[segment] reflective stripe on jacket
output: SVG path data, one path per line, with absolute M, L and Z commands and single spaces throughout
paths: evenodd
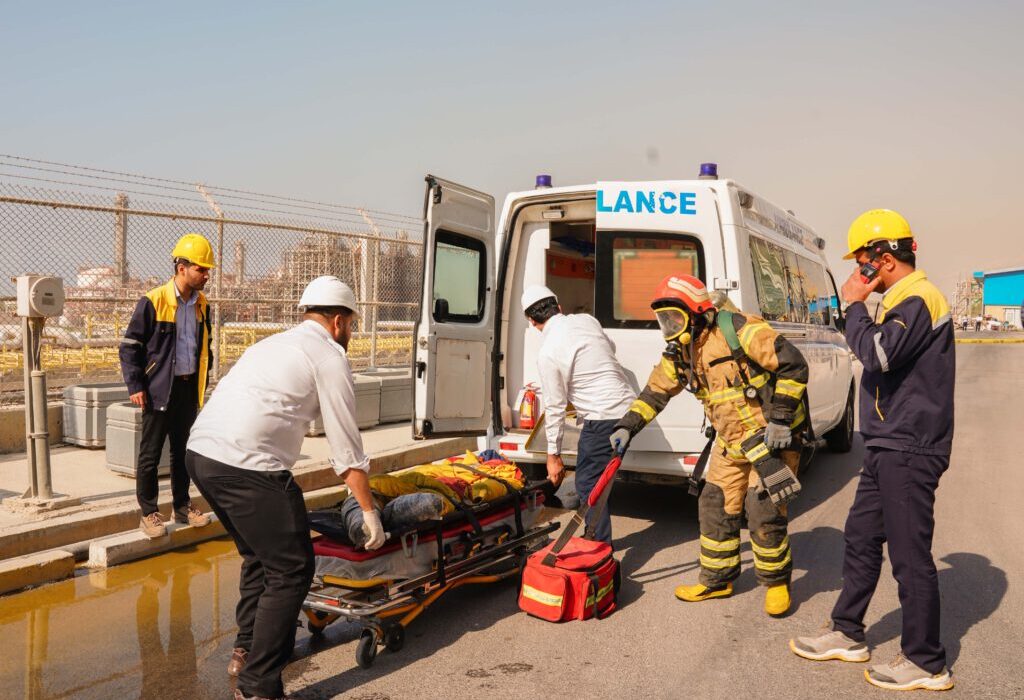
M 156 410 L 166 410 L 174 378 L 177 297 L 173 280 L 151 290 L 138 301 L 128 325 L 119 350 L 122 374 L 130 395 L 145 390 L 150 406 Z M 195 305 L 197 320 L 196 331 L 198 406 L 203 404 L 212 349 L 212 337 L 207 298 L 200 292 Z
M 707 417 L 716 431 L 721 445 L 739 449 L 740 443 L 765 427 L 768 421 L 799 428 L 807 419 L 802 405 L 809 373 L 806 361 L 799 350 L 761 318 L 734 313 L 732 319 L 744 355 L 737 363 L 720 328 L 716 325 L 695 343 L 696 395 L 703 403 Z M 664 409 L 669 399 L 682 391 L 689 382 L 689 368 L 664 357 L 653 369 L 646 387 L 619 424 L 635 435 Z M 744 370 L 751 386 L 758 394 L 752 399 L 746 397 L 739 367 Z
M 881 318 L 877 323 L 871 320 L 864 303 L 850 304 L 846 314 L 846 339 L 851 349 L 864 366 L 861 382 L 860 403 L 860 430 L 867 446 L 931 455 L 948 456 L 952 446 L 955 367 L 954 337 L 949 306 L 944 296 L 919 270 L 896 283 L 883 297 Z

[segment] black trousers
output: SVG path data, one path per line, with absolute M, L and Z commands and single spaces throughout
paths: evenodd
M 175 378 L 166 411 L 154 410 L 149 403 L 143 411 L 142 426 L 136 482 L 137 499 L 144 517 L 158 511 L 158 465 L 165 440 L 170 439 L 170 450 L 171 464 L 170 471 L 174 511 L 180 511 L 190 505 L 189 486 L 189 477 L 185 464 L 185 456 L 187 440 L 198 411 L 198 391 L 196 375 L 191 375 L 187 378 Z
M 879 579 L 882 563 L 882 545 L 886 542 L 902 609 L 902 652 L 909 660 L 930 673 L 939 673 L 946 664 L 945 651 L 940 640 L 940 602 L 937 575 L 931 551 L 934 527 L 934 499 L 939 480 L 949 464 L 948 457 L 923 455 L 868 447 L 856 495 L 845 526 L 845 544 L 842 591 L 832 613 L 834 627 L 856 641 L 865 641 L 863 619 Z
M 610 437 L 618 420 L 585 420 L 579 439 L 575 473 L 575 486 L 582 503 L 587 500 L 612 457 Z M 595 510 L 589 511 L 586 517 L 586 533 L 595 540 L 612 544 L 612 534 L 610 508 L 606 507 L 599 512 Z M 606 488 L 611 489 L 612 483 Z
M 239 585 L 240 597 L 236 609 L 238 632 L 234 646 L 249 650 L 246 666 L 238 678 L 237 687 L 249 696 L 278 697 L 284 695 L 281 674 L 293 651 L 296 631 L 296 621 L 314 575 L 315 563 L 303 493 L 288 471 L 260 472 L 233 467 L 189 451 L 186 456 L 189 474 L 235 543 L 243 560 Z

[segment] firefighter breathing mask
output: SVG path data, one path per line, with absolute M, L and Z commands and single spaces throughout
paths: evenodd
M 689 313 L 675 307 L 663 307 L 655 309 L 655 314 L 663 336 L 666 341 L 678 340 L 683 345 L 689 344 L 692 335 L 688 332 L 690 325 Z

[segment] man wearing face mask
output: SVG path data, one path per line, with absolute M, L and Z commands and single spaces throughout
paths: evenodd
M 701 401 L 715 435 L 705 484 L 699 498 L 701 572 L 699 584 L 679 586 L 674 593 L 681 601 L 696 602 L 732 595 L 732 582 L 740 575 L 740 530 L 745 509 L 758 583 L 767 587 L 764 608 L 769 615 L 783 615 L 790 607 L 789 585 L 792 568 L 786 505 L 801 489 L 796 477 L 800 454 L 800 435 L 808 426 L 804 399 L 809 368 L 800 351 L 761 319 L 724 308 L 716 310 L 703 283 L 693 276 L 681 274 L 668 276 L 657 287 L 652 305 L 667 345 L 660 363 L 655 366 L 644 390 L 616 426 L 610 440 L 620 450 L 666 406 L 670 398 L 687 389 Z
M 586 500 L 613 455 L 608 439 L 617 419 L 630 405 L 636 396 L 615 356 L 615 347 L 596 318 L 587 314 L 563 314 L 555 294 L 546 287 L 535 284 L 524 289 L 521 301 L 524 312 L 532 326 L 542 333 L 543 339 L 537 361 L 545 413 L 544 417 L 548 449 L 547 468 L 549 477 L 557 489 L 566 471 L 561 457 L 562 437 L 567 404 L 571 402 L 583 424 L 579 440 L 576 462 L 575 487 L 582 501 Z M 586 533 L 588 538 L 612 544 L 611 520 L 607 508 L 588 512 Z
M 944 690 L 954 687 L 940 638 L 940 595 L 931 549 L 934 526 L 934 499 L 940 477 L 948 467 L 953 435 L 955 365 L 954 336 L 949 305 L 940 291 L 916 267 L 916 243 L 908 222 L 895 211 L 881 209 L 865 212 L 849 227 L 847 259 L 854 259 L 858 267 L 841 288 L 842 298 L 848 303 L 845 334 L 850 348 L 865 367 L 861 379 L 859 425 L 865 446 L 864 463 L 854 502 L 846 523 L 842 589 L 826 629 L 816 636 L 791 639 L 790 648 L 797 655 L 813 660 L 869 661 L 870 653 L 865 642 L 864 617 L 881 573 L 884 542 L 897 580 L 902 614 L 901 651 L 892 662 L 865 670 L 866 679 L 874 685 L 891 690 Z M 883 292 L 880 317 L 872 320 L 864 302 L 872 291 Z
M 367 549 L 377 549 L 385 542 L 385 534 L 370 492 L 368 476 L 369 463 L 357 428 L 354 383 L 346 352 L 358 307 L 352 289 L 334 276 L 323 276 L 310 281 L 298 303 L 304 321 L 294 328 L 265 339 L 250 347 L 220 382 L 193 426 L 185 461 L 192 479 L 234 541 L 243 559 L 236 616 L 239 629 L 228 673 L 238 677 L 235 699 L 284 697 L 281 673 L 293 651 L 297 617 L 314 575 L 314 557 L 303 493 L 289 471 L 297 459 L 310 422 L 321 414 L 334 468 L 362 508 Z

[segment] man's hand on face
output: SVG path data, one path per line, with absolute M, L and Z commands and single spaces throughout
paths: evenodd
M 556 489 L 560 486 L 565 476 L 565 469 L 562 458 L 558 455 L 547 455 L 547 469 L 548 477 Z
M 869 282 L 865 283 L 861 276 L 859 268 L 856 268 L 843 285 L 841 289 L 841 295 L 845 303 L 864 302 L 871 293 L 877 288 L 881 281 L 880 277 L 877 276 Z

